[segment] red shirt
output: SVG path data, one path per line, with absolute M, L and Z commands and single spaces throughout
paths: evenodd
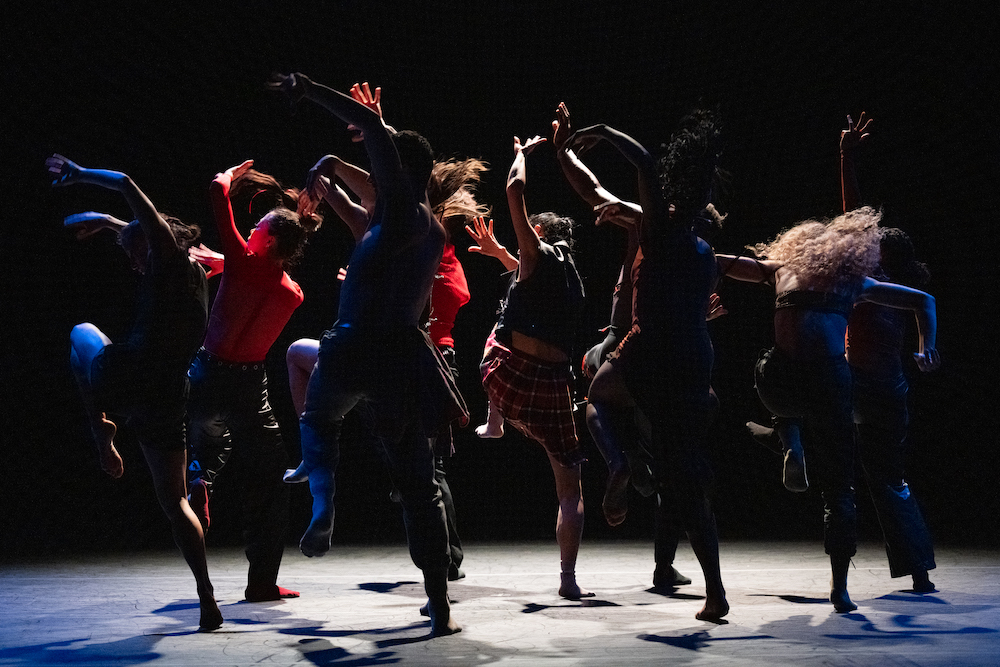
M 439 347 L 454 347 L 454 341 L 451 334 L 458 310 L 470 300 L 470 294 L 465 274 L 462 266 L 455 256 L 455 247 L 447 242 L 444 247 L 442 258 L 433 282 L 430 303 L 429 335 L 434 344 Z
M 301 289 L 273 260 L 248 252 L 246 243 L 236 228 L 229 198 L 229 179 L 217 177 L 210 188 L 214 214 L 225 260 L 221 283 L 211 310 L 204 346 L 211 353 L 227 361 L 251 363 L 261 362 L 295 310 L 304 299 Z

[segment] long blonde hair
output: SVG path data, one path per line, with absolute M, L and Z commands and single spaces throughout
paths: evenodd
M 452 234 L 454 228 L 459 230 L 474 217 L 490 215 L 490 207 L 478 202 L 475 196 L 475 188 L 479 184 L 481 173 L 489 169 L 486 163 L 478 159 L 471 158 L 459 161 L 452 159 L 444 161 L 436 161 L 433 166 L 427 189 L 429 200 L 435 215 Z
M 878 225 L 883 214 L 870 207 L 863 207 L 837 217 L 829 221 L 806 220 L 783 232 L 771 242 L 759 244 L 749 248 L 759 257 L 782 262 L 784 266 L 802 279 L 826 289 L 856 288 L 862 279 L 875 271 L 880 257 L 879 243 L 882 231 Z

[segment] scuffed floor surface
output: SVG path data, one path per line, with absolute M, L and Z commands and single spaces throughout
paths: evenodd
M 197 633 L 198 611 L 193 580 L 177 553 L 149 553 L 3 565 L 0 571 L 0 665 L 293 665 L 780 665 L 1000 665 L 1000 553 L 939 547 L 938 568 L 930 574 L 939 591 L 921 596 L 908 591 L 910 578 L 891 579 L 880 545 L 863 545 L 850 572 L 850 592 L 859 610 L 837 615 L 827 600 L 830 568 L 819 543 L 722 543 L 722 571 L 732 609 L 724 625 L 701 622 L 694 617 L 703 602 L 703 579 L 690 549 L 682 543 L 676 567 L 695 581 L 666 596 L 651 591 L 652 545 L 634 542 L 584 542 L 578 566 L 578 582 L 598 595 L 579 603 L 558 598 L 558 552 L 555 543 L 473 544 L 466 549 L 465 578 L 451 586 L 454 616 L 465 628 L 459 635 L 434 639 L 418 609 L 425 601 L 419 575 L 403 546 L 336 547 L 325 558 L 309 560 L 288 547 L 279 584 L 302 592 L 300 599 L 253 604 L 242 601 L 247 566 L 239 549 L 210 550 L 210 569 L 226 623 L 215 633 Z

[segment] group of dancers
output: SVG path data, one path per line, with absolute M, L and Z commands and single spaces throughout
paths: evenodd
M 577 584 L 575 569 L 585 520 L 580 466 L 586 461 L 575 426 L 572 384 L 573 348 L 586 295 L 573 258 L 572 219 L 549 212 L 529 213 L 525 203 L 528 158 L 546 138 L 515 139 L 505 193 L 518 249 L 513 253 L 499 243 L 475 188 L 487 164 L 477 159 L 436 160 L 427 140 L 413 131 L 396 131 L 382 119 L 381 90 L 357 84 L 345 95 L 297 73 L 275 77 L 268 85 L 297 104 L 307 99 L 337 116 L 367 149 L 368 171 L 327 154 L 309 172 L 303 190 L 289 189 L 245 162 L 216 175 L 209 191 L 222 252 L 196 245 L 198 229 L 162 214 L 125 173 L 80 166 L 57 154 L 47 160 L 56 187 L 85 182 L 121 192 L 136 219 L 129 223 L 96 211 L 71 215 L 64 221 L 81 239 L 110 228 L 141 277 L 136 320 L 126 341 L 114 343 L 92 323 L 79 324 L 71 332 L 71 361 L 104 470 L 114 478 L 123 475 L 114 419 L 129 419 L 152 473 L 156 495 L 197 584 L 203 631 L 217 629 L 223 621 L 208 573 L 204 541 L 213 484 L 232 456 L 242 464 L 239 484 L 249 571 L 245 597 L 252 602 L 299 596 L 277 584 L 288 504 L 287 483 L 309 483 L 313 517 L 299 544 L 306 557 L 323 556 L 331 547 L 341 424 L 352 410 L 364 421 L 378 446 L 402 509 L 411 558 L 423 574 L 432 635 L 448 635 L 462 629 L 451 614 L 447 582 L 462 578 L 462 548 L 444 465 L 453 451 L 452 425 L 468 423 L 468 411 L 455 382 L 454 320 L 471 295 L 453 241 L 465 232 L 476 242 L 468 251 L 498 258 L 511 278 L 479 367 L 490 410 L 479 437 L 501 437 L 506 423 L 544 447 L 553 472 L 558 500 L 556 534 L 561 560 L 559 595 L 572 600 L 595 595 Z M 934 590 L 926 572 L 934 567 L 931 539 L 903 477 L 907 409 L 901 353 L 909 310 L 916 316 L 921 371 L 937 367 L 935 299 L 916 288 L 927 278 L 903 232 L 879 228 L 881 212 L 858 205 L 853 156 L 871 124 L 863 118 L 841 133 L 844 214 L 830 221 L 804 221 L 747 254 L 718 255 L 702 237 L 723 218 L 711 203 L 722 143 L 716 115 L 701 108 L 683 119 L 659 160 L 627 134 L 602 124 L 573 130 L 566 105 L 558 105 L 551 141 L 566 179 L 602 222 L 620 226 L 628 238 L 606 338 L 584 356 L 587 426 L 609 468 L 602 509 L 610 526 L 626 519 L 629 486 L 657 500 L 654 587 L 669 588 L 692 583 L 672 566 L 679 535 L 685 531 L 705 577 L 705 604 L 695 617 L 716 623 L 730 611 L 721 575 L 705 441 L 719 405 L 710 382 L 714 354 L 706 322 L 725 312 L 714 292 L 720 277 L 770 284 L 775 288 L 775 345 L 756 365 L 756 387 L 774 425 L 747 424 L 754 436 L 783 456 L 783 483 L 794 492 L 815 484 L 825 500 L 825 546 L 833 567 L 830 600 L 838 612 L 856 609 L 847 592 L 847 569 L 855 552 L 854 459 L 856 437 L 882 524 L 893 576 L 913 575 L 914 591 Z M 287 471 L 284 445 L 268 399 L 264 360 L 304 295 L 288 272 L 329 208 L 349 227 L 356 245 L 341 279 L 338 319 L 322 338 L 298 340 L 287 351 L 290 390 L 299 419 L 302 463 Z M 613 146 L 638 174 L 638 203 L 627 202 L 606 190 L 580 156 L 601 140 Z M 237 229 L 230 199 L 249 196 L 268 207 L 246 240 Z M 218 274 L 222 280 L 209 310 L 207 278 Z

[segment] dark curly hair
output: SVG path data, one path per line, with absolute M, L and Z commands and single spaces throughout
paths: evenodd
M 925 264 L 915 259 L 915 251 L 912 241 L 905 232 L 897 228 L 884 228 L 880 240 L 880 250 L 879 271 L 890 281 L 913 287 L 920 288 L 926 285 L 930 279 L 930 271 Z
M 572 235 L 572 231 L 575 224 L 572 218 L 560 216 L 551 212 L 533 213 L 529 218 L 529 224 L 533 226 L 538 225 L 542 227 L 543 233 L 543 239 L 546 243 L 553 244 L 562 241 L 567 242 L 572 250 L 574 244 L 574 240 Z
M 673 135 L 657 165 L 662 197 L 667 204 L 674 206 L 674 219 L 677 224 L 687 226 L 703 210 L 710 199 L 722 149 L 721 132 L 717 118 L 718 113 L 715 109 L 698 108 L 682 119 L 679 128 Z

